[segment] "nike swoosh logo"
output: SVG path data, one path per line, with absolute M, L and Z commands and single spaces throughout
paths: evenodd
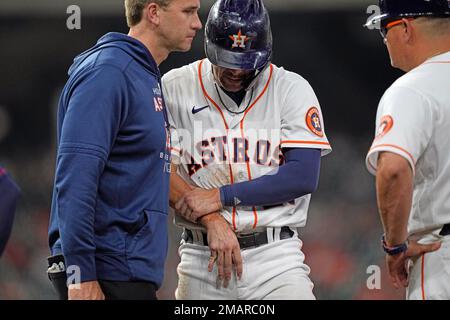
M 209 105 L 206 105 L 206 106 L 198 108 L 195 107 L 195 105 L 192 109 L 192 114 L 195 114 L 207 108 L 209 108 Z

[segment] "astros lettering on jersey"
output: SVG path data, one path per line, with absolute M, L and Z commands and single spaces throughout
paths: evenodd
M 309 148 L 322 149 L 322 156 L 332 151 L 324 130 L 320 106 L 315 94 L 308 82 L 300 76 L 271 64 L 259 76 L 258 80 L 247 89 L 247 93 L 239 108 L 214 80 L 211 63 L 206 59 L 171 71 L 163 77 L 163 86 L 172 132 L 172 157 L 182 165 L 180 175 L 188 182 L 201 188 L 210 189 L 229 184 L 251 180 L 266 174 L 272 174 L 283 161 L 281 148 Z M 300 227 L 305 225 L 310 194 L 280 206 L 264 207 L 227 207 L 221 213 L 237 232 L 252 230 L 258 227 L 279 227 L 283 226 Z M 224 104 L 229 111 L 223 109 Z

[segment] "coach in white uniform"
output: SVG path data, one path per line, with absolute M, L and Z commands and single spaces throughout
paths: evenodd
M 380 0 L 381 15 L 373 18 L 366 26 L 380 24 L 382 34 L 390 56 L 392 66 L 407 72 L 388 89 L 380 101 L 377 114 L 375 138 L 366 160 L 368 170 L 375 175 L 379 210 L 384 228 L 383 247 L 387 254 L 386 258 L 391 280 L 396 287 L 406 286 L 408 299 L 450 299 L 450 76 L 450 9 L 448 0 Z
M 172 144 L 174 163 L 171 180 L 171 204 L 178 210 L 177 223 L 185 228 L 182 243 L 179 250 L 181 259 L 178 269 L 179 280 L 176 299 L 314 299 L 313 285 L 309 277 L 309 267 L 305 264 L 297 229 L 305 225 L 311 193 L 316 190 L 319 176 L 320 157 L 331 150 L 324 131 L 320 106 L 314 92 L 308 82 L 300 76 L 271 64 L 272 38 L 268 14 L 261 0 L 218 0 L 211 9 L 205 29 L 205 51 L 208 58 L 168 72 L 163 78 L 163 88 L 172 129 Z

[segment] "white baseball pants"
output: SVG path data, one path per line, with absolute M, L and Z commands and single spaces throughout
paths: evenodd
M 442 243 L 441 248 L 434 252 L 427 253 L 413 260 L 410 266 L 409 279 L 409 283 L 406 296 L 408 300 L 450 300 L 450 236 L 446 236 L 441 239 Z
M 210 256 L 209 247 L 196 244 L 182 243 L 179 249 L 181 261 L 177 269 L 179 281 L 175 295 L 177 300 L 265 300 L 311 300 L 316 298 L 312 292 L 313 284 L 309 278 L 310 269 L 304 262 L 304 255 L 301 249 L 302 243 L 299 237 L 295 236 L 289 239 L 274 241 L 258 247 L 241 250 L 243 262 L 243 275 L 239 281 L 234 272 L 227 288 L 219 287 L 217 279 L 217 267 L 210 273 L 207 268 Z

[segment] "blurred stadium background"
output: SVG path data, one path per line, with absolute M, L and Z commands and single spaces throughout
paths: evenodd
M 376 0 L 264 0 L 270 12 L 274 39 L 274 52 L 273 63 L 299 73 L 311 83 L 321 103 L 327 134 L 334 151 L 323 160 L 319 190 L 313 195 L 307 226 L 300 230 L 307 262 L 312 269 L 311 277 L 315 284 L 315 294 L 320 299 L 402 299 L 405 291 L 392 289 L 384 265 L 384 256 L 380 248 L 380 235 L 382 231 L 377 212 L 373 177 L 367 173 L 364 163 L 365 155 L 372 141 L 377 103 L 383 92 L 401 73 L 389 66 L 388 55 L 377 32 L 369 32 L 362 27 L 368 16 L 365 9 Z M 0 163 L 8 169 L 22 188 L 23 194 L 17 214 L 12 236 L 6 251 L 0 259 L 0 299 L 56 299 L 46 275 L 47 229 L 55 160 L 55 121 L 57 100 L 67 77 L 67 70 L 74 56 L 88 48 L 102 35 L 110 31 L 127 32 L 122 0 L 57 0 L 27 0 L 5 1 L 0 2 Z M 158 294 L 160 299 L 173 299 L 177 280 L 176 269 L 178 261 L 177 248 L 181 231 L 171 224 L 169 253 L 164 284 Z M 160 66 L 163 73 L 173 68 L 203 57 L 203 32 L 196 37 L 191 53 L 175 53 Z M 81 8 L 81 30 L 70 31 L 66 28 L 67 6 L 75 4 Z M 381 290 L 369 290 L 366 285 L 369 265 L 381 266 Z M 213 0 L 203 0 L 201 14 L 203 23 Z

